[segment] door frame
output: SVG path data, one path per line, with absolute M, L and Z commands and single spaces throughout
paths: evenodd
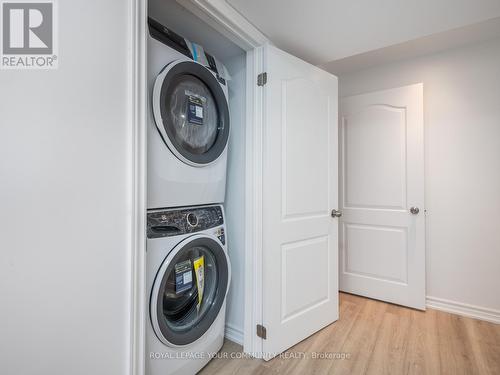
M 182 5 L 246 51 L 246 108 L 245 201 L 245 288 L 244 351 L 258 357 L 258 353 L 262 353 L 262 339 L 257 337 L 255 327 L 262 322 L 262 151 L 263 146 L 262 91 L 257 85 L 257 76 L 263 70 L 263 45 L 270 43 L 268 39 L 225 0 L 176 0 Z M 148 293 L 146 289 L 146 240 L 147 148 L 147 70 L 147 0 L 132 0 L 129 18 L 130 30 L 129 104 L 133 135 L 130 141 L 131 156 L 133 161 L 131 196 L 132 203 L 130 241 L 131 247 L 131 257 L 130 261 L 131 281 L 130 337 L 129 350 L 130 354 L 129 373 L 133 375 L 143 375 L 145 371 L 145 338 L 147 310 L 146 301 Z

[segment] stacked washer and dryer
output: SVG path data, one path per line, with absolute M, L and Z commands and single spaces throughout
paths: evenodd
M 216 64 L 207 67 L 196 61 L 196 46 L 189 46 L 187 41 L 153 19 L 149 19 L 148 56 L 148 74 L 151 109 L 148 123 L 148 196 L 146 265 L 149 315 L 146 325 L 146 371 L 148 375 L 193 374 L 200 370 L 222 346 L 224 337 L 226 297 L 230 281 L 231 269 L 227 251 L 224 210 L 223 206 L 226 184 L 227 149 L 230 127 L 227 82 L 218 74 Z M 214 62 L 213 58 L 207 55 L 207 60 Z

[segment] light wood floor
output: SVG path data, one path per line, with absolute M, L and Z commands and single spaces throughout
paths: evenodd
M 485 374 L 500 375 L 500 325 L 462 317 L 430 309 L 422 312 L 381 302 L 347 294 L 340 294 L 340 319 L 336 322 L 296 345 L 288 351 L 286 355 L 305 356 L 305 358 L 276 358 L 268 362 L 255 359 L 214 359 L 200 372 L 205 375 L 216 374 L 344 374 L 451 374 Z M 349 355 L 349 359 L 312 359 L 312 353 L 344 353 Z M 241 352 L 242 347 L 227 340 L 221 352 L 234 356 Z

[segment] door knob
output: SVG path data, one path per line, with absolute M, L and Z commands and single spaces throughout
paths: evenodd
M 331 214 L 332 217 L 336 217 L 338 218 L 342 216 L 342 212 L 338 210 L 334 209 L 332 209 Z
M 411 207 L 410 209 L 410 213 L 416 215 L 419 213 L 419 208 L 417 207 Z

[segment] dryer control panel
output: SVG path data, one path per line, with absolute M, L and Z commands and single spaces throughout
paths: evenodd
M 223 212 L 221 206 L 208 206 L 204 207 L 191 208 L 168 210 L 161 210 L 148 212 L 147 217 L 147 237 L 151 239 L 174 236 L 197 232 L 220 226 L 224 223 Z

